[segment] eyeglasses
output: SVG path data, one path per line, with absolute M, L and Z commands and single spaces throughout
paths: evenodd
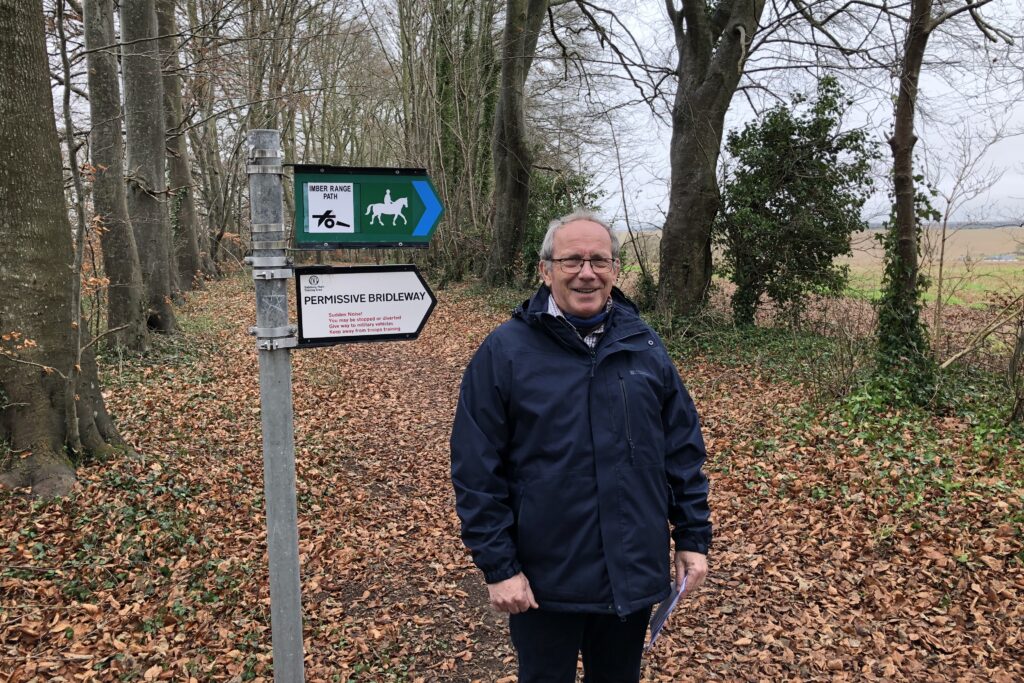
M 597 257 L 586 259 L 579 257 L 566 257 L 568 258 L 550 259 L 551 262 L 558 264 L 563 273 L 574 274 L 581 272 L 583 267 L 584 263 L 590 263 L 591 269 L 596 273 L 606 273 L 611 271 L 619 259 L 610 259 L 601 257 Z

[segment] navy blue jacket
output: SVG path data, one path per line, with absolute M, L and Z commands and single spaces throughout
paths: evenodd
M 591 350 L 567 321 L 547 314 L 548 289 L 544 286 L 484 341 L 465 371 L 451 437 L 452 475 L 463 540 L 490 584 L 524 572 L 542 610 L 627 614 L 662 600 L 670 593 L 669 521 L 676 549 L 707 553 L 711 538 L 706 478 L 701 469 L 706 455 L 696 410 L 659 337 L 639 318 L 636 307 L 616 289 L 609 320 L 596 348 Z

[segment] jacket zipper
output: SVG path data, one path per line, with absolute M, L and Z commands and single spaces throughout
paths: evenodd
M 631 465 L 635 465 L 634 456 L 634 443 L 632 439 L 630 421 L 630 416 L 625 381 L 623 375 L 619 372 L 619 380 L 625 414 L 625 421 L 627 441 L 629 446 L 630 458 Z

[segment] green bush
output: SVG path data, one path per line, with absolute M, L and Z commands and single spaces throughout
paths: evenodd
M 739 132 L 729 132 L 726 148 L 732 159 L 722 179 L 722 208 L 713 227 L 714 240 L 724 250 L 719 270 L 737 286 L 731 301 L 736 324 L 752 325 L 763 294 L 784 308 L 798 311 L 809 293 L 840 293 L 847 280 L 847 267 L 834 263 L 837 256 L 851 253 L 850 235 L 867 227 L 860 210 L 874 186 L 869 167 L 879 152 L 864 130 L 841 131 L 842 119 L 852 101 L 845 98 L 835 79 L 826 76 L 819 83 L 816 99 L 802 115 L 793 113 L 806 100 L 801 96 L 794 98 L 793 109 L 778 105 Z

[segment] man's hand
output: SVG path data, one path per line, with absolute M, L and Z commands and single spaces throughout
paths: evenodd
M 495 611 L 516 614 L 526 611 L 531 608 L 539 608 L 533 594 L 526 576 L 521 572 L 510 578 L 487 586 L 492 607 Z
M 686 585 L 684 591 L 684 596 L 695 592 L 703 583 L 707 574 L 708 568 L 706 555 L 690 551 L 677 551 L 674 558 L 676 582 L 677 586 L 686 576 Z

